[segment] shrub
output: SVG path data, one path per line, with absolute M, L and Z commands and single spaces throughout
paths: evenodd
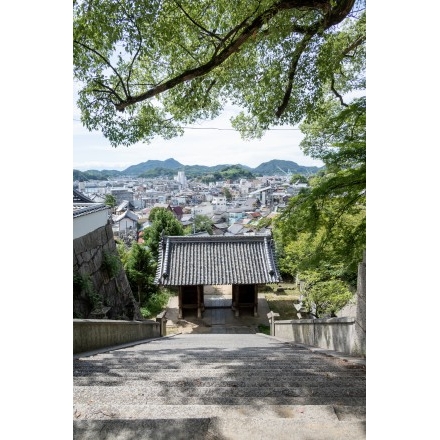
M 156 293 L 153 293 L 148 299 L 144 307 L 141 307 L 140 310 L 143 317 L 147 319 L 154 317 L 162 311 L 166 306 L 170 297 L 170 293 L 166 290 L 163 290 Z
M 73 275 L 73 284 L 74 292 L 78 294 L 84 293 L 89 300 L 91 304 L 93 309 L 98 307 L 102 307 L 102 299 L 100 295 L 95 291 L 92 281 L 89 275 L 84 275 L 78 273 Z
M 114 277 L 118 274 L 121 269 L 121 262 L 119 256 L 108 252 L 104 252 L 103 255 L 102 263 L 101 268 L 106 271 L 110 278 Z
M 314 314 L 317 318 L 327 314 L 331 316 L 336 316 L 336 312 L 346 305 L 353 296 L 353 293 L 348 289 L 347 284 L 339 280 L 329 280 L 327 281 L 321 281 L 314 284 L 307 291 L 305 297 L 305 301 L 306 308 L 310 311 L 314 310 Z

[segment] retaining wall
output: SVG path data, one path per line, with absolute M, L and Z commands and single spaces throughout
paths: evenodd
M 160 323 L 150 320 L 140 321 L 107 320 L 103 319 L 73 319 L 73 354 L 81 353 L 102 348 L 159 337 L 161 336 Z
M 355 318 L 328 318 L 326 319 L 313 319 L 287 320 L 275 321 L 274 328 L 274 336 L 284 339 L 313 346 L 345 353 L 350 355 L 359 356 L 363 356 L 362 349 L 357 341 L 356 332 L 356 322 Z

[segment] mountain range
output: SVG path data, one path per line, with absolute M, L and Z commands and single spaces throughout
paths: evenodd
M 292 161 L 281 160 L 275 159 L 268 162 L 261 163 L 258 167 L 254 168 L 240 164 L 221 164 L 213 166 L 195 165 L 184 165 L 172 158 L 163 161 L 159 160 L 151 160 L 131 166 L 122 171 L 112 170 L 91 170 L 85 171 L 73 170 L 73 181 L 102 180 L 106 180 L 107 178 L 130 177 L 136 178 L 141 177 L 157 177 L 166 175 L 169 176 L 175 175 L 178 171 L 184 171 L 187 177 L 198 177 L 207 174 L 219 172 L 226 168 L 234 167 L 243 169 L 247 174 L 251 173 L 256 176 L 260 176 L 264 175 L 297 174 L 307 175 L 314 174 L 322 168 L 314 166 L 302 166 Z

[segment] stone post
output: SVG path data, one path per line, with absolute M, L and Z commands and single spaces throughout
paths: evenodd
M 357 303 L 356 314 L 355 331 L 356 335 L 355 348 L 356 355 L 361 356 L 366 356 L 366 254 L 364 251 L 363 260 L 358 266 L 357 293 Z
M 275 321 L 275 317 L 280 316 L 279 313 L 275 313 L 272 311 L 270 311 L 267 315 L 270 325 L 270 334 L 271 336 L 275 336 L 275 325 L 274 327 Z
M 158 322 L 160 326 L 160 336 L 166 336 L 166 325 L 167 321 L 166 316 L 166 311 L 162 311 L 159 315 L 156 316 L 156 322 Z

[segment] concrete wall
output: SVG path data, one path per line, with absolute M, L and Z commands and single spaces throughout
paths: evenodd
M 337 351 L 356 356 L 363 355 L 359 351 L 356 339 L 355 324 L 355 318 L 330 318 L 326 319 L 313 319 L 295 320 L 275 321 L 275 336 L 280 338 L 326 349 Z
M 87 215 L 78 216 L 73 218 L 73 239 L 76 239 L 82 237 L 91 232 L 106 225 L 108 221 L 108 210 L 107 209 L 98 211 L 95 212 L 87 213 Z M 92 204 L 83 204 L 86 206 L 90 206 Z
M 363 260 L 358 267 L 358 277 L 356 297 L 356 317 L 343 317 L 323 319 L 304 319 L 274 322 L 274 336 L 288 340 L 325 349 L 337 351 L 350 355 L 362 357 L 366 357 L 366 258 L 364 253 Z
M 160 337 L 160 323 L 153 321 L 126 321 L 98 319 L 94 320 L 80 319 L 73 319 L 73 353 L 75 354 L 112 346 L 122 344 L 153 338 Z

